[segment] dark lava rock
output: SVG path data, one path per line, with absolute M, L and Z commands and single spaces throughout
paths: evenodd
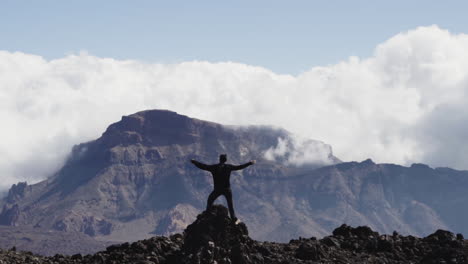
M 185 237 L 184 246 L 184 250 L 191 252 L 199 249 L 210 244 L 210 242 L 217 246 L 225 248 L 237 244 L 243 244 L 250 240 L 248 236 L 248 231 L 246 226 L 244 223 L 234 224 L 230 218 L 229 218 L 227 209 L 223 206 L 213 206 L 210 210 L 204 212 L 198 216 L 194 223 L 193 223 L 187 227 L 184 233 Z
M 167 264 L 240 264 L 269 263 L 273 264 L 300 263 L 450 263 L 468 263 L 468 247 L 461 234 L 455 235 L 449 231 L 439 230 L 423 239 L 412 236 L 403 236 L 395 232 L 391 235 L 381 235 L 365 226 L 354 227 L 343 225 L 333 231 L 333 235 L 318 240 L 314 237 L 292 240 L 288 243 L 262 242 L 252 240 L 248 235 L 248 231 L 246 225 L 242 223 L 236 224 L 232 222 L 225 207 L 217 205 L 199 215 L 194 223 L 188 226 L 183 234 L 178 234 L 168 237 L 154 237 L 150 239 L 110 246 L 105 250 L 92 255 L 83 255 L 77 254 L 72 256 L 56 255 L 52 257 L 46 257 L 35 255 L 29 252 L 18 252 L 11 250 L 0 250 L 0 263 L 118 263 Z

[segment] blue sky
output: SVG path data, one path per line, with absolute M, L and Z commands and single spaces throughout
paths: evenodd
M 278 1 L 49 1 L 15 1 L 0 1 L 0 50 L 24 52 L 43 56 L 47 59 L 61 58 L 68 54 L 86 51 L 95 56 L 163 63 L 175 63 L 183 61 L 204 60 L 212 62 L 231 61 L 260 66 L 270 69 L 277 73 L 299 74 L 315 66 L 334 64 L 353 55 L 364 57 L 371 56 L 376 45 L 397 34 L 417 27 L 435 24 L 453 33 L 468 32 L 466 13 L 468 6 L 466 1 Z
M 167 109 L 199 119 L 234 125 L 272 125 L 284 128 L 298 136 L 297 143 L 306 138 L 319 140 L 331 145 L 335 155 L 344 161 L 372 159 L 377 162 L 394 163 L 405 165 L 421 162 L 434 166 L 468 169 L 468 108 L 466 101 L 468 93 L 468 23 L 466 17 L 467 1 L 147 1 L 19 1 L 0 1 L 0 138 L 0 191 L 18 181 L 36 182 L 49 176 L 62 166 L 73 145 L 98 138 L 109 125 L 124 116 L 146 109 Z M 303 149 L 300 160 L 318 160 L 321 149 Z

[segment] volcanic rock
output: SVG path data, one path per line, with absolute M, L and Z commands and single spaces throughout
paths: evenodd
M 288 243 L 263 242 L 255 241 L 249 237 L 246 225 L 242 223 L 236 224 L 230 219 L 226 208 L 222 206 L 213 206 L 210 210 L 198 215 L 196 220 L 186 228 L 183 234 L 178 234 L 167 237 L 156 237 L 131 243 L 110 246 L 105 250 L 92 255 L 75 255 L 71 256 L 57 255 L 50 257 L 37 256 L 27 252 L 18 252 L 11 250 L 0 250 L 0 263 L 116 263 L 181 264 L 213 263 L 226 264 L 254 264 L 267 263 L 271 264 L 298 263 L 429 263 L 468 263 L 468 246 L 465 240 L 457 240 L 454 234 L 447 231 L 439 230 L 423 239 L 411 236 L 390 235 L 381 235 L 365 226 L 355 227 L 343 225 L 334 230 L 333 234 L 320 240 L 313 238 L 303 238 L 292 240 Z

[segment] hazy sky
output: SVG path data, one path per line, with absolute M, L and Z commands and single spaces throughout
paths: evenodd
M 467 6 L 461 1 L 446 1 L 445 5 L 427 1 L 233 1 L 169 1 L 165 3 L 154 1 L 0 1 L 0 190 L 20 180 L 36 181 L 48 176 L 60 167 L 73 145 L 99 137 L 109 124 L 120 120 L 121 116 L 148 109 L 167 109 L 198 118 L 226 124 L 268 124 L 283 127 L 303 137 L 321 140 L 331 145 L 336 156 L 346 161 L 371 158 L 378 162 L 389 162 L 407 165 L 417 162 L 468 170 L 468 145 L 468 24 L 465 13 Z
M 273 1 L 116 1 L 57 1 L 43 0 L 39 1 L 1 0 L 0 5 L 0 50 L 19 51 L 39 55 L 49 59 L 61 58 L 65 55 L 85 50 L 95 56 L 119 59 L 134 59 L 148 62 L 169 63 L 196 60 L 204 60 L 212 62 L 231 61 L 265 67 L 277 73 L 297 74 L 308 70 L 312 67 L 334 64 L 352 55 L 366 57 L 371 55 L 375 46 L 396 34 L 421 26 L 437 25 L 454 33 L 466 32 L 468 25 L 466 17 L 468 1 L 399 1 Z

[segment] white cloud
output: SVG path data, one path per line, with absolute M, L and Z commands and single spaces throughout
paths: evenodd
M 413 162 L 428 162 L 433 166 L 448 166 L 466 169 L 468 142 L 466 138 L 468 111 L 466 101 L 468 89 L 468 36 L 464 34 L 453 34 L 434 25 L 399 34 L 376 47 L 374 55 L 368 58 L 353 57 L 335 65 L 314 68 L 297 76 L 276 74 L 264 68 L 229 62 L 213 63 L 196 61 L 177 64 L 147 64 L 136 61 L 124 61 L 95 57 L 84 53 L 50 61 L 34 55 L 0 51 L 0 173 L 3 187 L 20 180 L 34 181 L 45 177 L 59 167 L 72 145 L 99 137 L 108 125 L 122 116 L 146 109 L 160 108 L 173 110 L 190 116 L 227 124 L 269 124 L 283 127 L 305 137 L 321 140 L 333 146 L 335 155 L 343 160 L 362 160 L 370 157 L 378 162 L 390 162 L 406 164 Z
M 289 137 L 287 138 L 278 138 L 278 142 L 276 146 L 272 146 L 264 152 L 264 157 L 268 160 L 280 161 L 286 164 L 299 166 L 308 164 L 317 165 L 317 164 L 324 165 L 332 164 L 336 162 L 330 154 L 332 153 L 331 147 L 323 142 L 313 140 L 297 137 Z

